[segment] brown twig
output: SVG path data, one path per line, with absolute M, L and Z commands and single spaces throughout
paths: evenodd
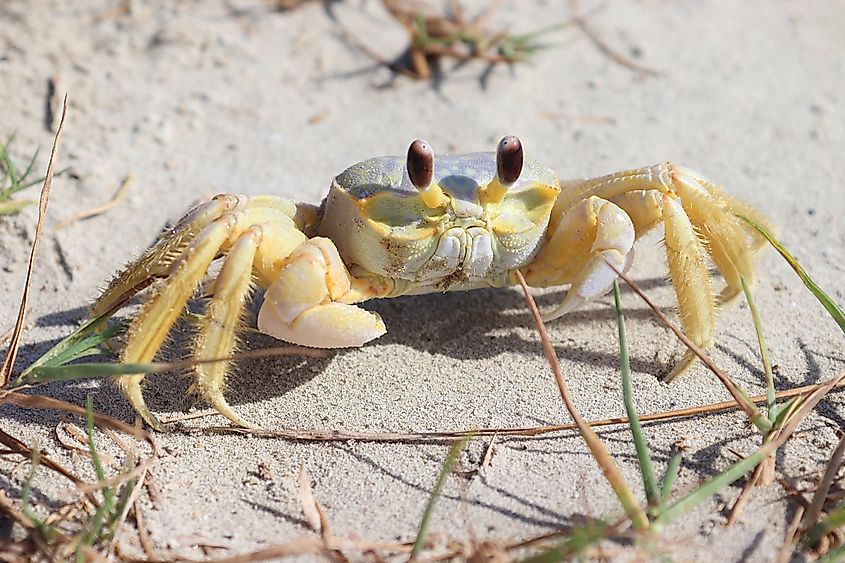
M 0 370 L 0 388 L 8 382 L 12 372 L 20 344 L 20 338 L 23 328 L 31 284 L 35 260 L 41 238 L 55 167 L 56 158 L 67 111 L 67 93 L 63 101 L 61 118 L 54 138 L 47 170 L 40 194 L 38 215 L 33 242 L 17 319 L 5 359 Z
M 801 529 L 806 530 L 816 523 L 821 513 L 829 491 L 841 466 L 842 461 L 845 456 L 845 435 L 843 435 L 840 440 L 825 469 L 825 471 L 817 487 L 810 505 L 805 512 L 801 524 Z
M 790 524 L 784 539 L 783 543 L 776 559 L 777 563 L 786 563 L 789 561 L 797 540 L 797 535 L 804 511 L 803 507 L 799 506 L 796 511 Z
M 140 542 L 143 549 L 149 561 L 156 561 L 158 560 L 153 543 L 146 525 L 140 505 L 136 496 L 136 498 L 133 504 L 133 513 Z
M 660 76 L 663 72 L 643 65 L 622 54 L 612 47 L 588 24 L 587 19 L 579 14 L 578 4 L 577 0 L 572 0 L 571 4 L 573 13 L 572 20 L 599 50 L 612 61 L 622 66 L 639 73 L 650 76 Z
M 696 344 L 678 327 L 673 323 L 669 319 L 645 293 L 641 288 L 613 263 L 608 260 L 604 260 L 618 276 L 626 282 L 632 289 L 652 310 L 666 327 L 670 329 L 682 343 L 698 357 L 722 383 L 735 400 L 738 405 L 748 416 L 753 421 L 761 420 L 765 418 L 749 399 L 736 385 L 704 352 L 700 347 Z
M 516 275 L 525 295 L 526 302 L 531 312 L 541 339 L 544 352 L 557 384 L 564 404 L 605 477 L 618 497 L 634 528 L 644 530 L 649 528 L 649 522 L 647 517 L 628 486 L 610 454 L 593 429 L 581 416 L 570 396 L 555 351 L 544 325 L 541 315 L 521 271 L 516 270 Z
M 242 434 L 256 437 L 285 439 L 309 442 L 335 442 L 350 441 L 373 442 L 421 442 L 458 440 L 470 436 L 493 436 L 535 437 L 558 432 L 577 430 L 577 425 L 570 423 L 566 424 L 531 427 L 504 428 L 500 427 L 466 430 L 423 432 L 383 432 L 329 431 L 305 429 L 255 429 L 232 427 L 210 427 L 202 430 L 207 432 L 233 434 Z M 654 422 L 714 413 L 738 408 L 737 402 L 731 400 L 695 407 L 666 411 L 638 416 L 641 422 Z M 777 399 L 790 398 L 813 390 L 823 384 L 814 384 L 781 391 L 775 395 Z M 628 417 L 616 417 L 587 422 L 592 427 L 623 425 L 630 423 Z M 220 414 L 215 411 L 196 413 L 188 416 L 195 418 Z M 756 403 L 764 403 L 768 400 L 766 394 L 749 398 Z M 835 388 L 845 387 L 844 381 Z
M 65 228 L 78 220 L 89 218 L 105 213 L 118 205 L 125 197 L 134 184 L 134 176 L 130 174 L 126 177 L 108 203 L 96 207 L 81 211 L 58 223 L 55 228 L 57 231 Z

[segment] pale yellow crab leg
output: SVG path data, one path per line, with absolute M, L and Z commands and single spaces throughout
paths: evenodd
M 236 210 L 217 218 L 201 232 L 166 269 L 162 264 L 151 262 L 143 267 L 133 266 L 132 272 L 159 271 L 156 277 L 163 277 L 156 292 L 144 306 L 129 329 L 121 359 L 123 363 L 147 362 L 151 361 L 215 258 L 243 236 L 252 226 L 259 225 L 269 244 L 258 245 L 258 253 L 252 252 L 259 280 L 273 279 L 289 253 L 306 239 L 295 222 L 299 207 L 283 199 L 267 196 L 248 199 L 243 196 L 223 196 L 234 197 Z M 234 414 L 223 399 L 219 391 L 227 366 L 223 361 L 219 367 L 210 369 L 206 377 L 198 378 L 209 385 L 198 386 L 198 390 L 212 405 L 238 424 L 244 424 L 243 419 L 232 418 Z M 153 428 L 161 429 L 161 425 L 145 404 L 141 391 L 142 374 L 118 377 L 118 385 L 138 412 Z M 230 355 L 234 344 L 236 325 L 229 326 L 224 323 L 223 332 L 209 335 L 200 331 L 200 340 L 207 336 L 207 340 L 198 344 L 204 351 L 210 351 L 209 355 L 200 354 L 202 358 L 223 357 Z M 236 270 L 245 264 L 239 257 L 226 275 L 219 278 L 219 285 L 227 295 L 238 290 L 231 285 L 244 276 L 249 282 L 253 269 L 252 259 L 242 270 Z M 196 219 L 182 220 L 179 224 L 196 225 Z M 217 394 L 212 393 L 212 384 L 219 378 Z M 246 251 L 241 245 L 238 255 L 242 257 Z M 245 237 L 249 242 L 256 234 Z M 234 309 L 240 316 L 240 305 Z M 219 288 L 215 287 L 211 293 L 216 294 Z M 184 226 L 179 232 L 188 232 Z M 221 314 L 228 315 L 228 309 Z
M 191 242 L 209 225 L 224 214 L 237 206 L 239 197 L 231 195 L 219 195 L 189 212 L 156 244 L 112 280 L 108 287 L 92 306 L 91 314 L 92 318 L 118 309 L 136 294 L 145 288 L 157 278 L 167 275 L 173 262 L 181 255 Z
M 194 358 L 200 360 L 229 357 L 236 346 L 237 331 L 241 324 L 245 305 L 251 289 L 253 263 L 257 250 L 262 243 L 262 227 L 254 226 L 246 230 L 237 240 L 227 255 L 222 268 L 214 284 L 214 293 L 205 312 L 198 335 L 195 341 Z M 195 382 L 193 389 L 216 410 L 240 426 L 253 427 L 250 423 L 241 418 L 229 405 L 223 396 L 222 387 L 230 362 L 225 360 L 211 363 L 201 363 L 194 366 Z
M 636 234 L 636 239 L 640 238 L 660 223 L 663 219 L 663 194 L 656 190 L 635 190 L 610 199 L 615 204 L 619 206 L 631 218 Z
M 693 171 L 676 166 L 673 178 L 676 190 L 684 209 L 692 222 L 707 242 L 710 255 L 726 281 L 727 286 L 722 292 L 718 300 L 719 304 L 723 304 L 733 299 L 742 292 L 740 276 L 750 285 L 755 281 L 753 262 L 754 254 L 764 239 L 748 225 L 733 213 L 743 213 L 764 225 L 768 222 L 746 206 L 726 196 L 712 184 Z
M 625 271 L 630 264 L 631 251 L 635 238 L 635 230 L 630 218 L 622 209 L 613 203 L 592 195 L 571 208 L 557 224 L 556 228 L 544 247 L 524 272 L 529 284 L 537 286 L 572 284 L 565 299 L 558 307 L 544 314 L 544 320 L 552 320 L 576 309 L 585 302 L 605 294 L 611 287 L 616 274 L 606 261 Z
M 388 295 L 390 284 L 373 280 L 358 280 L 350 275 L 331 239 L 315 237 L 300 245 L 287 260 L 276 280 L 268 288 L 258 316 L 258 329 L 282 340 L 302 345 L 323 348 L 334 348 L 359 346 L 385 333 L 386 329 L 379 315 L 350 304 L 370 298 Z
M 205 275 L 209 266 L 230 235 L 236 221 L 234 215 L 228 214 L 218 219 L 206 227 L 173 265 L 170 275 L 157 286 L 155 293 L 144 306 L 128 330 L 125 347 L 121 355 L 121 363 L 144 363 L 152 360 L 192 294 Z M 122 376 L 116 379 L 118 386 L 136 410 L 149 425 L 159 431 L 164 428 L 145 404 L 141 389 L 144 374 Z
M 670 194 L 664 194 L 663 199 L 663 212 L 665 220 L 665 244 L 670 274 L 679 303 L 679 311 L 685 334 L 702 349 L 712 345 L 714 337 L 715 311 L 711 281 L 705 257 L 705 253 L 691 222 L 678 199 Z M 665 378 L 668 383 L 690 366 L 698 356 L 689 349 L 682 359 Z

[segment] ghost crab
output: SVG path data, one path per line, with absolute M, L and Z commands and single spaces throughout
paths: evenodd
M 210 299 L 195 339 L 193 355 L 198 360 L 228 357 L 234 349 L 245 306 L 255 284 L 267 290 L 258 315 L 258 329 L 279 339 L 304 346 L 334 348 L 361 346 L 387 332 L 380 317 L 355 305 L 373 298 L 514 285 L 519 270 L 532 287 L 571 286 L 563 302 L 545 315 L 546 321 L 557 318 L 608 292 L 616 275 L 608 262 L 623 270 L 630 265 L 634 240 L 663 222 L 668 263 L 685 333 L 702 348 L 713 344 L 715 305 L 729 300 L 741 291 L 740 276 L 750 283 L 754 279 L 753 256 L 763 240 L 735 214 L 742 213 L 763 221 L 754 211 L 724 194 L 719 187 L 692 171 L 669 162 L 564 184 L 546 166 L 523 158 L 522 142 L 512 136 L 502 139 L 495 152 L 437 157 L 425 141 L 413 141 L 405 157 L 375 157 L 353 165 L 336 177 L 320 208 L 274 196 L 219 195 L 190 211 L 146 253 L 117 276 L 93 307 L 93 316 L 112 314 L 136 293 L 157 280 L 151 295 L 129 327 L 120 360 L 127 363 L 150 362 L 215 260 L 222 259 L 222 267 L 209 290 Z M 222 392 L 229 361 L 196 364 L 193 389 L 235 425 L 252 426 L 228 405 Z M 120 376 L 116 383 L 138 413 L 155 429 L 163 426 L 145 404 L 140 387 L 144 374 Z M 708 254 L 727 282 L 717 301 L 713 296 L 707 258 Z M 672 379 L 696 358 L 689 352 L 667 378 Z

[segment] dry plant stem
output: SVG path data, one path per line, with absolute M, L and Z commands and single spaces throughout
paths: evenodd
M 790 559 L 797 541 L 797 534 L 804 510 L 804 507 L 798 506 L 785 536 L 784 541 L 778 554 L 777 563 L 787 563 Z
M 38 217 L 22 296 L 16 324 L 9 345 L 8 351 L 0 371 L 0 388 L 8 382 L 12 372 L 20 344 L 20 338 L 23 328 L 31 284 L 35 258 L 37 253 L 47 209 L 54 171 L 56 158 L 67 111 L 67 95 L 64 96 L 61 119 L 53 143 L 47 171 L 40 195 Z
M 31 395 L 14 392 L 5 392 L 0 397 L 0 404 L 7 402 L 23 407 L 50 410 L 66 411 L 82 417 L 86 415 L 86 409 L 77 405 L 49 397 L 38 395 Z M 94 420 L 97 425 L 116 430 L 145 441 L 150 445 L 153 451 L 153 456 L 157 455 L 157 447 L 151 435 L 141 429 L 111 417 L 94 413 Z
M 133 513 L 138 534 L 139 540 L 146 556 L 149 561 L 156 561 L 158 560 L 153 543 L 148 530 L 146 526 L 142 511 L 139 504 L 137 496 L 133 504 Z
M 13 452 L 26 458 L 30 458 L 32 454 L 32 450 L 25 443 L 1 430 L 0 431 L 0 442 L 8 447 Z M 40 457 L 40 463 L 46 467 L 60 474 L 68 479 L 76 485 L 83 484 L 82 480 L 41 452 Z
M 572 20 L 603 54 L 613 61 L 620 65 L 645 75 L 652 76 L 659 76 L 663 73 L 654 69 L 647 67 L 636 62 L 630 58 L 620 53 L 610 46 L 587 22 L 586 18 L 580 14 L 579 3 L 577 0 L 571 1 L 571 9 L 574 14 Z
M 735 502 L 727 519 L 726 526 L 730 527 L 734 524 L 741 514 L 750 498 L 751 493 L 759 479 L 764 469 L 764 464 L 760 463 L 755 469 L 751 476 L 746 482 L 740 495 Z
M 775 451 L 788 440 L 797 427 L 809 413 L 828 392 L 845 379 L 845 369 L 835 376 L 805 395 L 802 399 L 796 401 L 800 406 L 792 410 L 783 427 L 779 429 L 771 441 L 766 443 L 740 463 L 746 462 L 750 458 L 754 458 L 758 464 Z M 696 504 L 697 490 L 686 495 L 667 506 L 660 514 L 654 523 L 655 526 L 662 526 L 680 516 Z M 728 480 L 730 471 L 726 471 L 710 479 L 710 484 L 721 482 L 721 486 L 727 485 L 738 477 Z
M 234 427 L 210 427 L 203 430 L 208 432 L 240 434 L 268 438 L 278 438 L 303 441 L 341 441 L 402 442 L 442 441 L 457 440 L 471 435 L 484 436 L 493 435 L 531 437 L 577 429 L 576 423 L 535 427 L 513 428 L 484 428 L 473 430 L 407 433 L 370 433 L 366 432 L 283 429 L 279 430 L 238 428 Z M 707 405 L 638 416 L 641 422 L 652 422 L 714 413 L 738 408 L 737 403 L 732 400 Z M 776 394 L 777 399 L 794 397 L 823 385 L 815 384 L 782 391 Z M 630 424 L 627 416 L 587 422 L 591 427 L 598 427 Z M 162 420 L 167 423 L 219 414 L 215 410 Z M 754 403 L 764 403 L 769 399 L 765 394 L 750 398 Z M 844 383 L 837 384 L 834 388 L 845 387 Z
M 818 485 L 812 501 L 810 505 L 805 512 L 801 524 L 802 530 L 807 530 L 816 523 L 826 501 L 829 490 L 835 479 L 842 462 L 843 456 L 845 456 L 845 435 L 843 435 L 825 469 L 825 471 Z
M 621 502 L 626 513 L 635 528 L 644 530 L 649 528 L 649 521 L 636 498 L 619 471 L 613 459 L 595 432 L 581 416 L 571 399 L 554 350 L 542 320 L 540 313 L 521 272 L 517 270 L 516 275 L 524 292 L 526 301 L 531 312 L 541 339 L 545 355 L 556 380 L 563 401 L 569 413 L 605 476 Z
M 105 204 L 89 209 L 81 211 L 62 221 L 55 228 L 57 231 L 65 228 L 78 220 L 93 217 L 104 213 L 116 207 L 134 185 L 134 176 L 130 174 L 124 180 L 109 202 Z
M 119 533 L 130 511 L 136 504 L 139 493 L 143 485 L 147 472 L 147 468 L 144 468 L 133 487 L 129 497 L 114 527 L 114 535 L 109 543 L 108 552 L 110 553 L 114 550 L 119 538 Z
M 607 260 L 605 262 L 614 270 L 619 277 L 625 281 L 652 310 L 660 319 L 662 323 L 666 326 L 692 351 L 699 357 L 702 361 L 719 379 L 737 403 L 762 433 L 771 429 L 771 424 L 768 420 L 756 407 L 750 399 L 704 352 L 701 348 L 694 343 L 674 324 L 666 316 L 650 299 L 641 288 L 614 264 Z
M 313 531 L 318 532 L 322 530 L 320 510 L 314 497 L 311 485 L 311 479 L 308 473 L 304 461 L 300 467 L 298 482 L 299 488 L 299 493 L 303 514 L 307 523 Z

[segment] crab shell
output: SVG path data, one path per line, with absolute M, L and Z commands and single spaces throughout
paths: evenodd
M 316 232 L 333 240 L 347 267 L 359 266 L 368 273 L 392 279 L 396 284 L 395 293 L 423 293 L 510 285 L 509 273 L 530 262 L 542 243 L 560 187 L 557 177 L 551 169 L 535 161 L 526 161 L 519 178 L 505 189 L 497 177 L 496 152 L 481 152 L 466 155 L 440 156 L 435 159 L 431 186 L 422 191 L 411 183 L 404 157 L 390 156 L 372 158 L 351 166 L 335 178 L 321 208 L 322 216 Z

